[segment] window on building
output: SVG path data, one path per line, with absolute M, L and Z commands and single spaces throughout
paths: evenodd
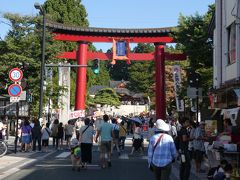
M 236 62 L 236 24 L 234 23 L 230 25 L 228 29 L 228 35 L 229 33 L 228 38 L 229 36 L 228 41 L 228 64 L 232 64 Z

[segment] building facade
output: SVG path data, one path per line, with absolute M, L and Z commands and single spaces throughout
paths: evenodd
M 220 109 L 224 118 L 230 118 L 234 124 L 238 124 L 239 126 L 239 121 L 237 120 L 240 104 L 240 0 L 216 0 L 215 3 L 216 7 L 212 22 L 210 26 L 211 30 L 213 33 L 214 54 L 213 55 L 214 62 L 213 64 L 214 68 L 213 81 L 213 107 L 216 109 Z

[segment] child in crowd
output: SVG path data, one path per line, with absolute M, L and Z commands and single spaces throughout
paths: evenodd
M 231 164 L 229 164 L 226 160 L 222 160 L 218 169 L 215 171 L 214 176 L 214 180 L 230 180 L 230 176 L 232 172 L 232 168 Z
M 75 138 L 74 137 L 71 141 L 71 156 L 72 166 L 72 170 L 75 171 L 76 167 L 78 171 L 80 171 L 81 155 L 81 151 L 78 140 Z

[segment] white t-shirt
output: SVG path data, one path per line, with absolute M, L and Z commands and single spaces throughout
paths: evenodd
M 42 140 L 48 140 L 50 136 L 51 132 L 51 130 L 50 129 L 46 127 L 47 128 L 44 128 L 41 130 L 42 134 Z
M 81 127 L 79 131 L 80 132 L 78 133 L 83 135 L 81 137 L 80 142 L 83 143 L 93 143 L 93 140 L 94 130 L 92 126 L 89 126 L 89 127 L 85 125 Z M 82 133 L 85 129 L 85 132 L 83 134 Z

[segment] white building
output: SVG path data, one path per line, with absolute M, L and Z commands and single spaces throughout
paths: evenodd
M 214 55 L 213 53 L 214 60 L 213 67 L 214 65 L 213 84 L 214 104 L 214 108 L 221 109 L 223 113 L 228 111 L 228 113 L 225 113 L 224 116 L 232 116 L 228 117 L 236 120 L 238 109 L 236 112 L 236 108 L 240 107 L 240 0 L 216 0 L 215 2 L 216 8 L 215 12 L 215 16 L 213 16 L 212 22 L 210 26 L 210 30 L 213 34 L 214 47 Z M 233 112 L 236 114 L 233 117 Z

